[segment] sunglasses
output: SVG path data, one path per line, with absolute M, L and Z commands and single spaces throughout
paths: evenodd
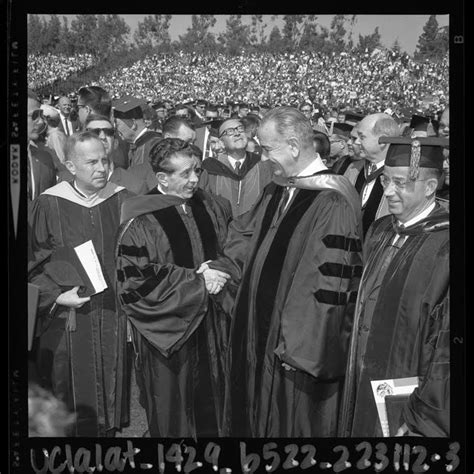
M 29 116 L 27 117 L 32 117 L 30 118 L 34 121 L 38 119 L 39 118 L 43 118 L 43 110 L 41 109 L 36 109 L 27 115 Z
M 91 132 L 97 135 L 98 136 L 100 136 L 100 133 L 103 132 L 107 137 L 111 137 L 114 136 L 115 132 L 116 131 L 112 128 L 87 128 L 87 131 Z

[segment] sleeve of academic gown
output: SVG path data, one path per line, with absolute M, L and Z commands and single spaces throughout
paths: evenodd
M 38 308 L 38 314 L 42 314 L 46 310 L 51 308 L 57 297 L 64 291 L 49 276 L 44 273 L 43 268 L 55 248 L 63 244 L 57 241 L 58 236 L 54 235 L 50 221 L 53 220 L 59 220 L 59 215 L 52 210 L 51 199 L 45 196 L 40 196 L 33 201 L 31 215 L 30 237 L 31 251 L 30 255 L 32 259 L 28 263 L 29 274 L 28 278 L 30 283 L 37 285 L 40 289 Z
M 266 204 L 271 196 L 264 191 L 254 206 L 248 211 L 237 218 L 232 220 L 229 225 L 226 242 L 223 251 L 223 255 L 209 264 L 210 267 L 216 269 L 224 271 L 230 274 L 233 284 L 238 285 L 240 282 L 245 263 L 249 256 L 252 238 L 256 230 L 257 223 L 261 222 L 261 218 L 265 210 Z
M 281 329 L 279 343 L 274 352 L 284 362 L 321 380 L 330 380 L 344 376 L 359 281 L 362 271 L 361 244 L 356 217 L 346 199 L 338 193 L 331 193 L 313 212 L 314 216 L 310 236 L 302 238 L 301 247 L 289 261 L 297 261 L 296 267 L 283 268 L 282 275 L 289 274 L 284 290 L 286 295 L 277 295 L 276 305 L 281 306 Z
M 410 431 L 429 437 L 449 437 L 450 431 L 450 355 L 449 292 L 440 303 L 434 307 L 429 319 L 429 330 L 424 342 L 421 352 L 421 361 L 420 366 L 422 371 L 420 384 L 411 395 L 403 413 L 403 417 Z
M 178 350 L 196 329 L 206 313 L 208 304 L 208 294 L 203 276 L 196 274 L 196 269 L 180 267 L 173 263 L 168 241 L 156 220 L 146 215 L 134 219 L 119 240 L 117 248 L 117 294 L 124 310 L 132 323 L 143 336 L 166 357 Z

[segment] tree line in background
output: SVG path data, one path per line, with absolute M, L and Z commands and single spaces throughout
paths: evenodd
M 130 28 L 120 15 L 78 15 L 69 23 L 67 18 L 52 14 L 48 20 L 32 13 L 28 18 L 28 54 L 62 54 L 69 55 L 88 53 L 101 58 L 106 58 L 111 56 L 140 54 L 184 52 L 241 54 L 243 52 L 266 52 L 273 53 L 309 51 L 316 51 L 326 54 L 354 51 L 370 52 L 381 46 L 381 36 L 377 26 L 372 34 L 354 36 L 353 31 L 358 15 L 334 15 L 329 29 L 318 23 L 316 15 L 282 15 L 283 25 L 281 29 L 276 25 L 267 33 L 268 29 L 262 15 L 251 15 L 251 24 L 243 23 L 242 15 L 230 15 L 226 22 L 226 29 L 217 35 L 211 32 L 217 21 L 214 15 L 192 15 L 191 24 L 184 35 L 180 35 L 178 41 L 171 41 L 170 34 L 171 15 L 148 15 L 138 25 L 130 42 Z M 414 55 L 415 59 L 426 59 L 437 61 L 444 57 L 449 47 L 449 27 L 440 28 L 435 15 L 431 15 L 424 27 Z M 397 39 L 389 49 L 398 53 L 402 52 Z M 276 19 L 279 15 L 273 15 L 272 20 Z

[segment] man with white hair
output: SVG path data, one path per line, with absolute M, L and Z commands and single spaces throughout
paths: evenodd
M 120 223 L 120 206 L 129 194 L 124 188 L 108 181 L 109 161 L 103 144 L 96 134 L 87 131 L 69 136 L 66 151 L 66 165 L 73 178 L 70 182 L 63 181 L 43 192 L 33 203 L 30 234 L 32 251 L 29 280 L 40 288 L 38 308 L 36 362 L 42 385 L 67 404 L 69 410 L 77 413 L 71 436 L 112 437 L 126 420 L 127 412 L 123 410 L 126 338 L 126 320 L 117 312 L 115 290 L 115 262 L 113 242 Z M 107 289 L 96 294 L 83 295 L 85 284 L 69 255 L 75 253 L 73 249 L 88 241 L 92 242 L 104 275 Z
M 258 131 L 263 160 L 271 162 L 274 181 L 267 185 L 254 206 L 248 213 L 231 223 L 223 257 L 208 263 L 209 267 L 225 271 L 233 279 L 223 291 L 230 291 L 234 283 L 240 284 L 233 312 L 228 358 L 229 363 L 225 405 L 225 435 L 256 437 L 330 437 L 336 434 L 338 409 L 345 369 L 349 335 L 352 321 L 357 286 L 361 272 L 360 207 L 355 190 L 347 179 L 328 170 L 313 147 L 313 131 L 307 118 L 294 107 L 277 107 L 264 116 Z
M 354 185 L 360 196 L 362 215 L 363 232 L 364 236 L 373 221 L 389 213 L 387 203 L 383 193 L 383 189 L 378 178 L 383 172 L 385 159 L 388 149 L 388 144 L 378 142 L 381 136 L 395 137 L 400 135 L 400 130 L 398 124 L 389 114 L 377 113 L 368 115 L 361 120 L 357 127 L 357 139 L 354 144 L 360 148 L 360 155 L 364 160 L 364 167 L 357 161 L 349 166 L 344 174 Z

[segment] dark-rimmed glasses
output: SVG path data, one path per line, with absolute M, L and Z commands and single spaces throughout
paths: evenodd
M 244 126 L 240 125 L 236 127 L 232 127 L 228 128 L 221 133 L 220 136 L 220 137 L 233 135 L 241 133 L 243 133 L 245 129 Z
M 100 136 L 100 133 L 103 132 L 107 137 L 111 137 L 114 136 L 115 130 L 112 128 L 86 128 L 86 130 L 90 132 L 96 134 L 94 135 Z

